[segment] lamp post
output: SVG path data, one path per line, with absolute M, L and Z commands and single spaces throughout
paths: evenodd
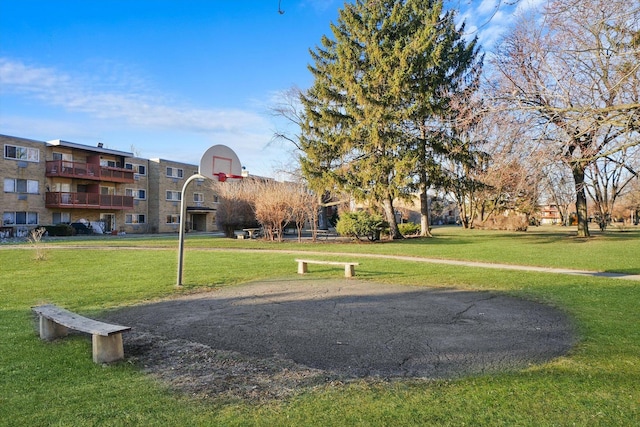
M 181 193 L 180 223 L 179 236 L 178 263 L 177 278 L 177 282 L 176 286 L 181 287 L 182 285 L 183 261 L 184 245 L 185 219 L 186 215 L 186 211 L 185 194 L 188 184 L 195 180 L 203 180 L 207 178 L 203 175 L 199 174 L 194 174 L 186 180 L 183 186 Z

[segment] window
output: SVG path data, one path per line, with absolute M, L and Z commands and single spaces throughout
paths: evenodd
M 115 187 L 111 187 L 101 186 L 100 189 L 100 194 L 103 195 L 114 195 L 116 194 Z
M 146 190 L 144 189 L 126 189 L 125 191 L 125 195 L 128 196 L 135 198 L 133 199 L 141 200 L 145 200 L 146 198 Z
M 144 224 L 145 222 L 145 215 L 143 214 L 126 214 L 125 217 L 125 223 L 128 224 Z
M 59 161 L 72 162 L 73 160 L 73 156 L 69 153 L 53 152 L 52 154 L 53 160 Z
M 166 219 L 166 223 L 169 224 L 179 224 L 180 222 L 180 216 L 176 214 L 172 215 L 167 215 Z
M 18 146 L 8 145 L 4 145 L 4 157 L 10 159 L 20 160 L 32 162 L 39 162 L 39 149 Z
M 14 225 L 15 223 L 15 212 L 4 212 L 3 215 L 3 225 Z
M 3 225 L 38 225 L 38 216 L 37 212 L 3 212 Z
M 142 175 L 146 175 L 146 167 L 143 165 L 134 164 L 130 163 L 126 163 L 125 166 L 126 169 L 133 170 L 135 174 Z
M 216 194 L 213 198 L 214 203 L 219 203 L 219 198 Z
M 166 173 L 167 177 L 178 178 L 182 178 L 183 176 L 183 169 L 170 167 L 166 167 Z
M 196 202 L 204 202 L 204 194 L 202 193 L 194 193 L 193 198 L 195 203 Z
M 60 224 L 65 223 L 67 224 L 71 222 L 70 213 L 66 212 L 54 212 L 52 215 L 52 220 L 53 224 Z
M 36 180 L 27 180 L 21 179 L 5 178 L 4 183 L 4 191 L 7 192 L 23 193 L 38 194 L 39 190 L 39 182 Z
M 166 200 L 171 201 L 181 201 L 181 192 L 177 191 L 166 191 Z

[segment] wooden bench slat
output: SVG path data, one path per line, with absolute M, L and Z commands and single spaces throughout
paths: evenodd
M 32 308 L 35 312 L 42 316 L 68 328 L 95 335 L 108 336 L 130 330 L 131 327 L 105 323 L 97 320 L 87 318 L 54 305 L 49 304 Z
M 348 262 L 332 261 L 312 260 L 308 260 L 296 259 L 295 262 L 300 262 L 316 264 L 338 265 L 359 265 L 359 263 L 357 262 Z
M 92 334 L 92 347 L 93 359 L 95 363 L 107 363 L 123 359 L 124 353 L 122 333 L 131 329 L 131 327 L 111 324 L 87 318 L 51 304 L 34 307 L 31 309 L 39 315 L 39 329 L 41 339 L 47 340 L 51 340 L 66 336 L 70 329 Z

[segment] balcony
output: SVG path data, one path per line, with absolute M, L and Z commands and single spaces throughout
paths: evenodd
M 131 169 L 101 166 L 98 164 L 74 162 L 60 160 L 46 161 L 46 177 L 56 177 L 79 178 L 89 180 L 125 183 L 134 183 L 134 173 Z
M 47 192 L 45 202 L 47 208 L 95 209 L 105 209 L 116 210 L 133 209 L 134 198 L 130 196 L 110 195 L 106 195 L 95 193 L 61 192 Z

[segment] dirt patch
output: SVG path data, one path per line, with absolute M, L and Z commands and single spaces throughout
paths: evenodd
M 246 356 L 234 351 L 216 350 L 205 344 L 179 339 L 168 339 L 167 337 L 134 330 L 125 340 L 125 351 L 128 360 L 138 364 L 142 369 L 173 389 L 194 396 L 239 399 L 258 401 L 286 398 L 301 390 L 338 380 L 327 376 L 323 371 L 307 368 L 290 360 L 275 358 L 258 358 Z
M 173 388 L 190 394 L 260 400 L 284 397 L 320 385 L 364 378 L 383 380 L 399 378 L 448 378 L 522 368 L 565 354 L 575 342 L 570 320 L 560 311 L 548 306 L 495 293 L 387 285 L 346 279 L 329 281 L 325 280 L 303 279 L 252 283 L 185 297 L 113 311 L 105 315 L 104 319 L 133 327 L 133 332 L 124 335 L 125 353 L 128 358 Z

